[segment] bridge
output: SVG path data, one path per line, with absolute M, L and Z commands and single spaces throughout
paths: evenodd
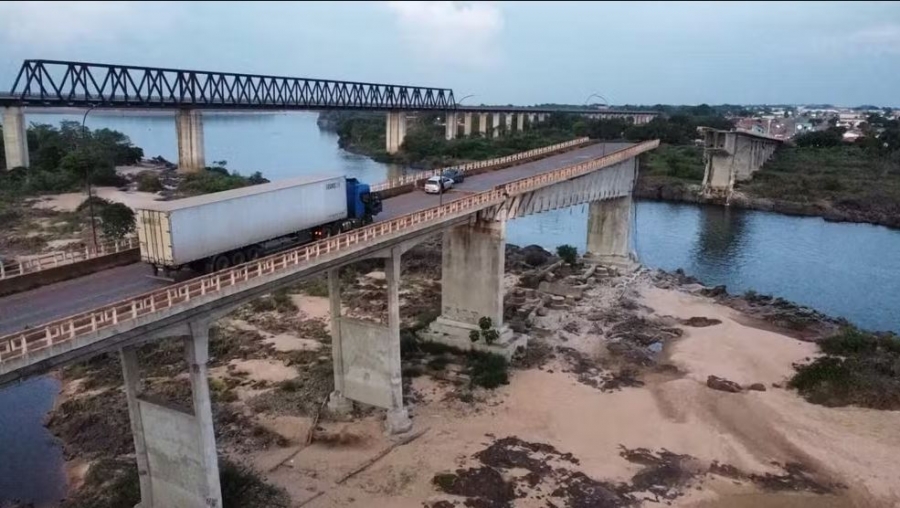
M 728 131 L 709 128 L 702 128 L 704 147 L 705 172 L 702 186 L 704 197 L 723 199 L 727 202 L 733 191 L 735 183 L 750 180 L 753 174 L 761 168 L 763 164 L 770 159 L 777 147 L 783 143 L 782 139 L 747 131 L 737 130 Z
M 43 323 L 29 323 L 29 328 L 0 337 L 0 386 L 110 351 L 120 355 L 139 472 L 142 506 L 222 507 L 207 373 L 210 323 L 252 299 L 312 276 L 328 273 L 335 388 L 328 405 L 333 411 L 346 411 L 353 401 L 387 409 L 386 428 L 391 432 L 406 432 L 411 424 L 403 404 L 400 367 L 399 310 L 400 259 L 405 251 L 424 239 L 437 234 L 443 235 L 441 316 L 425 334 L 470 349 L 469 332 L 477 327 L 479 317 L 489 316 L 502 335 L 500 341 L 488 347 L 507 356 L 522 341 L 503 326 L 503 282 L 506 221 L 530 214 L 590 202 L 588 249 L 602 261 L 628 261 L 631 212 L 631 195 L 637 170 L 637 156 L 658 146 L 657 141 L 615 147 L 607 155 L 605 146 L 595 144 L 469 178 L 457 190 L 444 196 L 445 204 L 434 206 L 434 198 L 411 192 L 385 200 L 385 219 L 366 227 L 205 276 L 104 303 L 93 300 L 95 306 Z M 194 404 L 188 413 L 157 404 L 141 396 L 137 346 L 174 335 L 183 337 Z M 388 300 L 388 319 L 383 325 L 341 317 L 340 267 L 367 258 L 384 258 Z
M 419 86 L 221 72 L 51 60 L 25 60 L 9 92 L 0 92 L 0 104 L 3 108 L 4 141 L 7 169 L 30 166 L 24 115 L 26 108 L 99 108 L 123 110 L 171 110 L 176 112 L 179 172 L 194 172 L 205 168 L 204 134 L 202 117 L 203 111 L 295 111 L 354 110 L 386 112 L 386 149 L 389 154 L 398 152 L 406 136 L 407 113 L 417 111 L 443 111 L 447 139 L 455 139 L 459 131 L 459 119 L 463 120 L 464 136 L 472 135 L 473 114 L 479 115 L 479 135 L 488 136 L 488 114 L 492 115 L 491 136 L 498 137 L 504 132 L 513 132 L 513 118 L 517 117 L 517 131 L 524 130 L 526 114 L 530 124 L 543 121 L 547 114 L 557 112 L 580 114 L 596 118 L 627 118 L 637 123 L 649 122 L 657 113 L 587 109 L 498 106 L 463 107 L 456 104 L 452 89 Z M 505 129 L 500 126 L 501 115 L 505 115 Z

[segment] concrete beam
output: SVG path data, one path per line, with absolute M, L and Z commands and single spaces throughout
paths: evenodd
M 455 112 L 446 112 L 445 127 L 445 137 L 447 140 L 451 140 L 455 139 L 457 135 L 458 129 L 457 117 Z
M 470 112 L 465 112 L 464 115 L 464 136 L 469 137 L 472 133 L 472 123 L 473 117 L 472 119 L 473 114 Z
M 19 107 L 6 107 L 3 111 L 2 123 L 3 127 L 3 137 L 6 168 L 8 170 L 18 167 L 30 167 L 29 154 L 27 140 L 27 133 L 23 108 Z
M 406 114 L 402 111 L 389 111 L 386 116 L 386 150 L 389 154 L 393 154 L 399 152 L 402 144 L 405 139 L 406 131 Z
M 630 244 L 631 238 L 632 196 L 627 196 L 609 200 L 590 202 L 589 209 L 587 239 L 587 253 L 592 257 L 604 263 L 619 265 L 632 265 L 633 259 Z
M 204 139 L 201 111 L 197 110 L 184 109 L 177 112 L 176 119 L 176 126 L 178 146 L 178 173 L 190 173 L 202 171 L 206 166 L 205 162 Z

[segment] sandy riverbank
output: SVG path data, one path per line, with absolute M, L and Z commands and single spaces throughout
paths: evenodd
M 529 350 L 515 360 L 508 384 L 493 390 L 470 387 L 467 367 L 455 356 L 440 352 L 404 358 L 404 396 L 418 437 L 368 464 L 400 439 L 383 434 L 383 411 L 360 407 L 350 420 L 323 414 L 314 432 L 309 429 L 331 383 L 328 305 L 320 283 L 310 283 L 245 307 L 218 324 L 212 340 L 219 344 L 211 373 L 219 445 L 230 459 L 249 462 L 267 481 L 286 490 L 294 507 L 449 507 L 650 506 L 662 501 L 673 506 L 900 507 L 900 469 L 893 466 L 900 451 L 900 412 L 815 406 L 782 386 L 793 373 L 792 364 L 817 355 L 815 336 L 788 332 L 712 297 L 698 286 L 647 273 L 625 276 L 598 271 L 590 277 L 553 267 L 558 281 L 588 280 L 581 298 L 537 308 L 526 328 Z M 83 474 L 85 460 L 131 452 L 117 366 L 99 362 L 83 374 L 96 380 L 88 390 L 68 379 L 65 399 L 83 399 L 78 409 L 99 407 L 115 425 L 98 440 L 75 442 L 85 414 L 58 407 L 51 428 L 63 434 L 73 469 Z M 408 326 L 438 308 L 439 251 L 428 247 L 404 255 L 401 317 Z M 343 301 L 346 315 L 378 317 L 384 312 L 384 283 L 379 269 L 369 266 L 346 280 Z M 175 397 L 183 392 L 177 343 L 155 348 L 150 357 L 173 359 L 145 372 L 150 389 Z M 535 283 L 520 254 L 507 259 L 509 291 L 516 294 L 543 294 L 517 285 Z M 738 394 L 714 390 L 706 384 L 712 374 L 744 387 Z M 756 383 L 765 391 L 747 390 Z

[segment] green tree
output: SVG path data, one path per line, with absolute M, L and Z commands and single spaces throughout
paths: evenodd
M 565 262 L 570 265 L 575 265 L 577 261 L 577 248 L 571 245 L 565 244 L 557 247 L 557 255 Z
M 121 239 L 135 230 L 135 214 L 133 210 L 127 206 L 121 203 L 113 203 L 103 207 L 99 213 L 99 217 L 102 222 L 101 227 L 105 237 L 116 240 Z

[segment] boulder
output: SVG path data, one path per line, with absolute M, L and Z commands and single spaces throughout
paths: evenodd
M 575 287 L 561 283 L 556 283 L 544 281 L 540 283 L 538 290 L 553 295 L 568 297 L 572 297 L 580 300 L 583 296 L 584 289 L 580 287 Z
M 733 393 L 740 393 L 742 390 L 740 385 L 732 381 L 712 375 L 709 375 L 707 381 L 707 386 L 712 389 L 722 391 Z
M 724 285 L 719 285 L 712 288 L 707 288 L 700 293 L 705 296 L 712 297 L 716 297 L 723 296 L 727 295 L 727 287 Z
M 764 384 L 760 383 L 755 383 L 750 385 L 749 385 L 747 389 L 749 390 L 758 391 L 766 391 L 766 388 Z

